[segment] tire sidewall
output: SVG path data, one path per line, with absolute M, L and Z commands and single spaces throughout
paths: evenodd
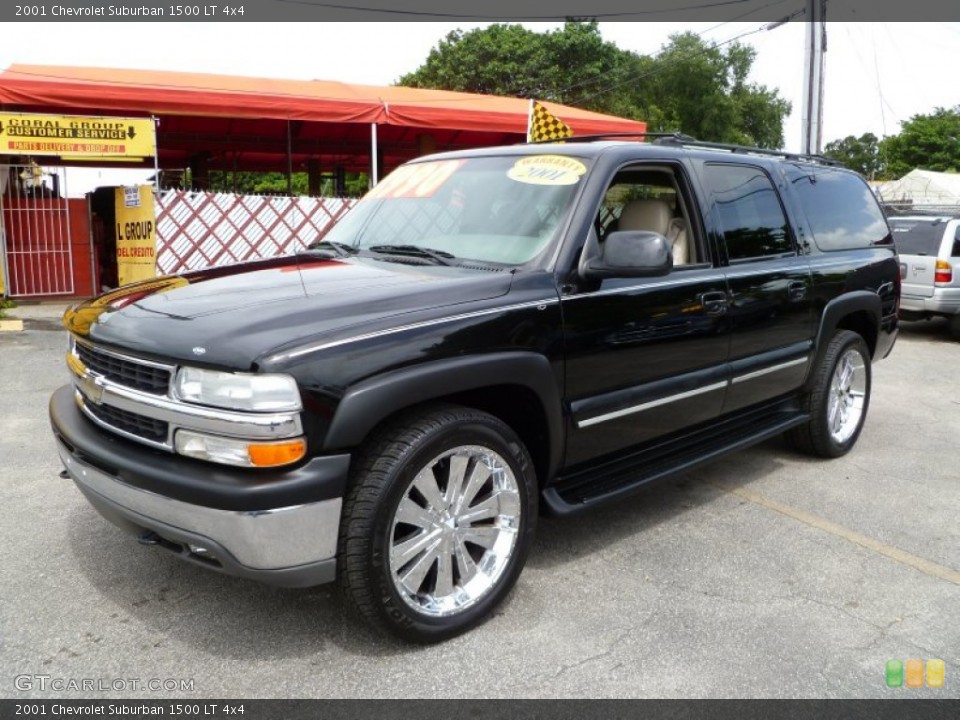
M 537 508 L 536 480 L 528 453 L 511 429 L 494 418 L 477 414 L 443 426 L 434 432 L 430 432 L 404 452 L 390 473 L 387 485 L 376 510 L 371 541 L 369 562 L 378 611 L 399 633 L 421 641 L 439 640 L 459 634 L 481 622 L 511 589 L 523 568 L 535 528 Z M 521 506 L 520 524 L 516 541 L 508 565 L 494 587 L 473 606 L 454 616 L 432 617 L 418 613 L 401 597 L 392 580 L 389 557 L 394 515 L 399 504 L 416 475 L 424 466 L 448 450 L 465 445 L 483 446 L 499 454 L 510 467 L 517 481 Z
M 836 338 L 828 358 L 829 369 L 824 379 L 824 385 L 821 389 L 820 405 L 816 410 L 818 414 L 818 422 L 822 423 L 823 435 L 831 456 L 838 457 L 847 453 L 856 443 L 865 424 L 868 412 L 872 387 L 871 356 L 864 340 L 857 334 L 850 332 Z M 829 429 L 829 402 L 832 380 L 841 359 L 850 348 L 856 350 L 863 361 L 866 378 L 864 400 L 861 416 L 857 426 L 851 436 L 841 443 L 834 439 Z

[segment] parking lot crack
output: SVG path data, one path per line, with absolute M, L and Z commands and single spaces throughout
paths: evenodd
M 634 633 L 637 627 L 635 627 L 621 633 L 610 642 L 605 649 L 573 663 L 562 665 L 553 674 L 549 679 L 554 680 L 585 665 L 608 657 L 616 650 L 621 647 L 629 636 Z M 639 627 L 643 627 L 654 615 L 650 614 Z
M 827 608 L 835 610 L 860 623 L 865 624 L 884 633 L 888 631 L 892 625 L 899 624 L 900 620 L 896 620 L 888 625 L 879 624 L 866 619 L 851 612 L 844 607 L 833 603 L 812 598 L 807 595 L 793 595 L 784 597 L 783 599 L 799 599 Z

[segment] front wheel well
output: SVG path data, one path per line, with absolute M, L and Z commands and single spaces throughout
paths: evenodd
M 443 399 L 449 402 L 474 408 L 493 415 L 511 427 L 523 442 L 533 461 L 539 485 L 542 487 L 549 473 L 550 453 L 550 442 L 545 411 L 537 395 L 525 386 L 504 384 L 454 394 Z
M 474 389 L 431 398 L 422 404 L 446 403 L 476 409 L 494 416 L 509 426 L 523 442 L 533 462 L 538 483 L 542 488 L 550 472 L 551 447 L 546 412 L 540 400 L 534 391 L 523 385 L 503 384 Z M 364 439 L 364 443 L 381 428 L 397 421 L 400 416 L 410 413 L 416 406 L 405 408 L 383 419 Z

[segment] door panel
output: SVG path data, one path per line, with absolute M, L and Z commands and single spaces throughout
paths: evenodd
M 572 414 L 567 450 L 567 467 L 599 456 L 612 454 L 686 426 L 714 418 L 721 411 L 727 378 L 728 340 L 725 311 L 706 310 L 716 293 L 725 298 L 727 290 L 723 273 L 711 268 L 676 270 L 667 277 L 647 280 L 605 280 L 599 290 L 567 296 L 562 301 L 567 352 L 567 392 Z
M 798 387 L 804 379 L 813 331 L 812 279 L 807 256 L 801 255 L 774 181 L 761 167 L 747 164 L 710 162 L 702 168 L 711 192 L 712 222 L 721 240 L 728 264 L 724 271 L 730 295 L 727 317 L 730 333 L 731 382 L 723 408 L 724 413 L 738 410 L 758 402 L 784 394 Z
M 727 278 L 731 296 L 728 318 L 730 329 L 731 384 L 723 410 L 729 412 L 784 394 L 800 386 L 806 375 L 808 362 L 812 356 L 813 314 L 810 268 L 805 256 L 761 261 L 748 270 L 728 268 Z

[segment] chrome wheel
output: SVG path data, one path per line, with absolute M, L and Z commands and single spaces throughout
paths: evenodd
M 855 349 L 851 348 L 844 352 L 837 362 L 831 380 L 827 408 L 827 422 L 830 434 L 835 442 L 844 443 L 855 433 L 861 422 L 864 410 L 867 385 L 867 376 L 864 357 Z
M 517 478 L 503 457 L 486 447 L 469 445 L 456 447 L 437 456 L 419 471 L 404 492 L 394 514 L 389 541 L 389 568 L 394 587 L 405 603 L 419 613 L 434 617 L 442 617 L 461 612 L 479 602 L 501 579 L 516 548 L 521 519 L 521 501 Z

